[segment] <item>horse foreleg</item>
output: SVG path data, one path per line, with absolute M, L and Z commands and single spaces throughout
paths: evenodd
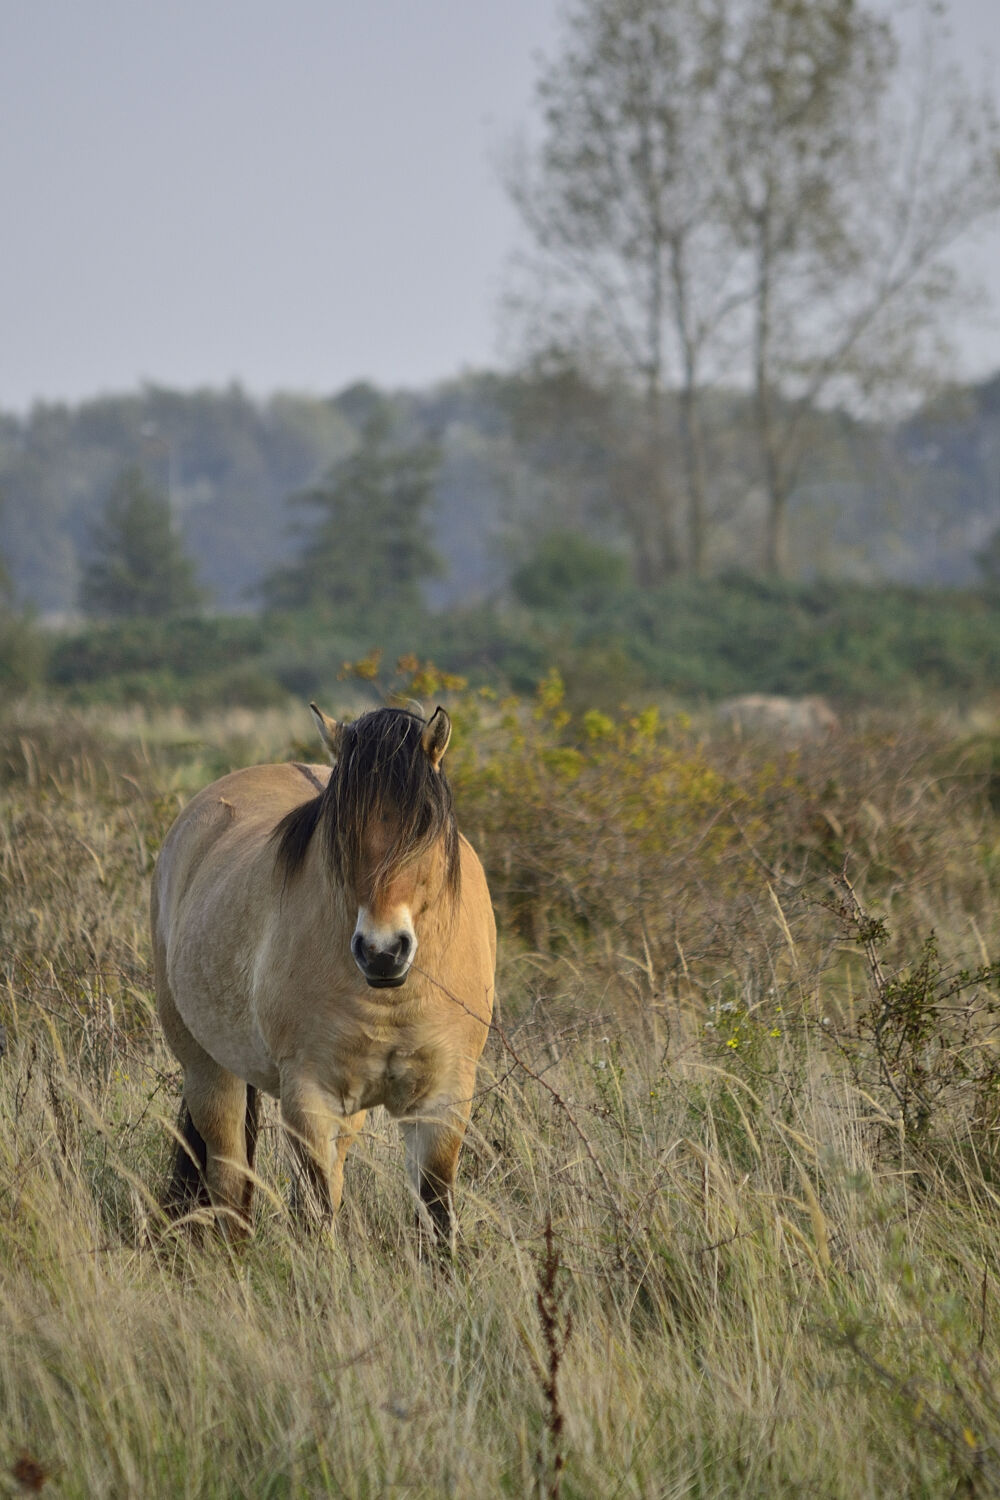
M 344 1166 L 346 1156 L 357 1135 L 362 1129 L 367 1111 L 361 1111 L 352 1116 L 338 1119 L 338 1133 L 335 1141 L 331 1172 L 331 1196 L 333 1211 L 338 1211 L 342 1199 Z
M 456 1224 L 454 1208 L 454 1186 L 458 1160 L 469 1110 L 467 1105 L 452 1105 L 439 1113 L 402 1122 L 409 1177 L 418 1199 L 418 1225 L 423 1232 L 429 1229 L 431 1238 L 438 1249 L 448 1254 L 454 1254 L 456 1239 Z
M 299 1218 L 318 1220 L 323 1228 L 328 1226 L 341 1201 L 344 1157 L 353 1137 L 353 1127 L 358 1128 L 365 1117 L 363 1113 L 345 1122 L 335 1115 L 322 1091 L 308 1080 L 281 1076 L 281 1108 L 282 1122 L 293 1151 L 298 1170 L 298 1189 L 293 1202 Z M 333 1146 L 335 1136 L 337 1143 L 335 1152 Z

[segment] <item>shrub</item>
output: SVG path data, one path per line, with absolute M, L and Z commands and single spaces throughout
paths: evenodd
M 529 607 L 553 610 L 586 610 L 622 589 L 628 577 L 628 563 L 621 554 L 599 544 L 579 532 L 561 532 L 548 535 L 539 544 L 533 556 L 521 564 L 511 576 L 511 588 L 516 598 Z
M 14 697 L 39 686 L 44 678 L 48 655 L 48 642 L 31 618 L 0 604 L 0 693 L 5 697 Z

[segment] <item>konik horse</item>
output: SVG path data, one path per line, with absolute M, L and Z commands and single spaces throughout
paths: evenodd
M 340 1205 L 345 1155 L 371 1106 L 380 1105 L 401 1122 L 409 1171 L 423 1224 L 445 1248 L 454 1244 L 453 1188 L 458 1157 L 492 1014 L 496 939 L 489 893 L 480 860 L 456 827 L 451 792 L 441 765 L 452 727 L 440 707 L 427 722 L 409 711 L 381 708 L 342 725 L 311 706 L 333 768 L 295 763 L 256 766 L 229 774 L 198 793 L 174 822 L 159 853 L 152 886 L 151 917 L 158 1012 L 166 1037 L 185 1073 L 179 1135 L 165 1206 L 175 1217 L 208 1203 L 231 1233 L 249 1226 L 259 1089 L 276 1097 L 307 1193 L 324 1220 Z

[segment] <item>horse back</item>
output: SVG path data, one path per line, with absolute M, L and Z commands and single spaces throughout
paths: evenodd
M 198 792 L 180 813 L 166 836 L 154 871 L 154 893 L 171 892 L 176 898 L 220 844 L 247 865 L 270 858 L 266 847 L 277 824 L 293 808 L 316 797 L 329 779 L 329 767 L 292 764 L 260 765 L 232 772 Z

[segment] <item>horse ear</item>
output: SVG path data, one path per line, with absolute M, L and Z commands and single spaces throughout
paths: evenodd
M 332 763 L 335 763 L 340 751 L 340 747 L 343 734 L 343 726 L 325 714 L 314 702 L 310 702 L 310 708 L 317 726 L 322 741 Z
M 439 705 L 426 725 L 421 735 L 421 746 L 431 762 L 432 769 L 438 771 L 449 742 L 452 728 L 450 717 Z

